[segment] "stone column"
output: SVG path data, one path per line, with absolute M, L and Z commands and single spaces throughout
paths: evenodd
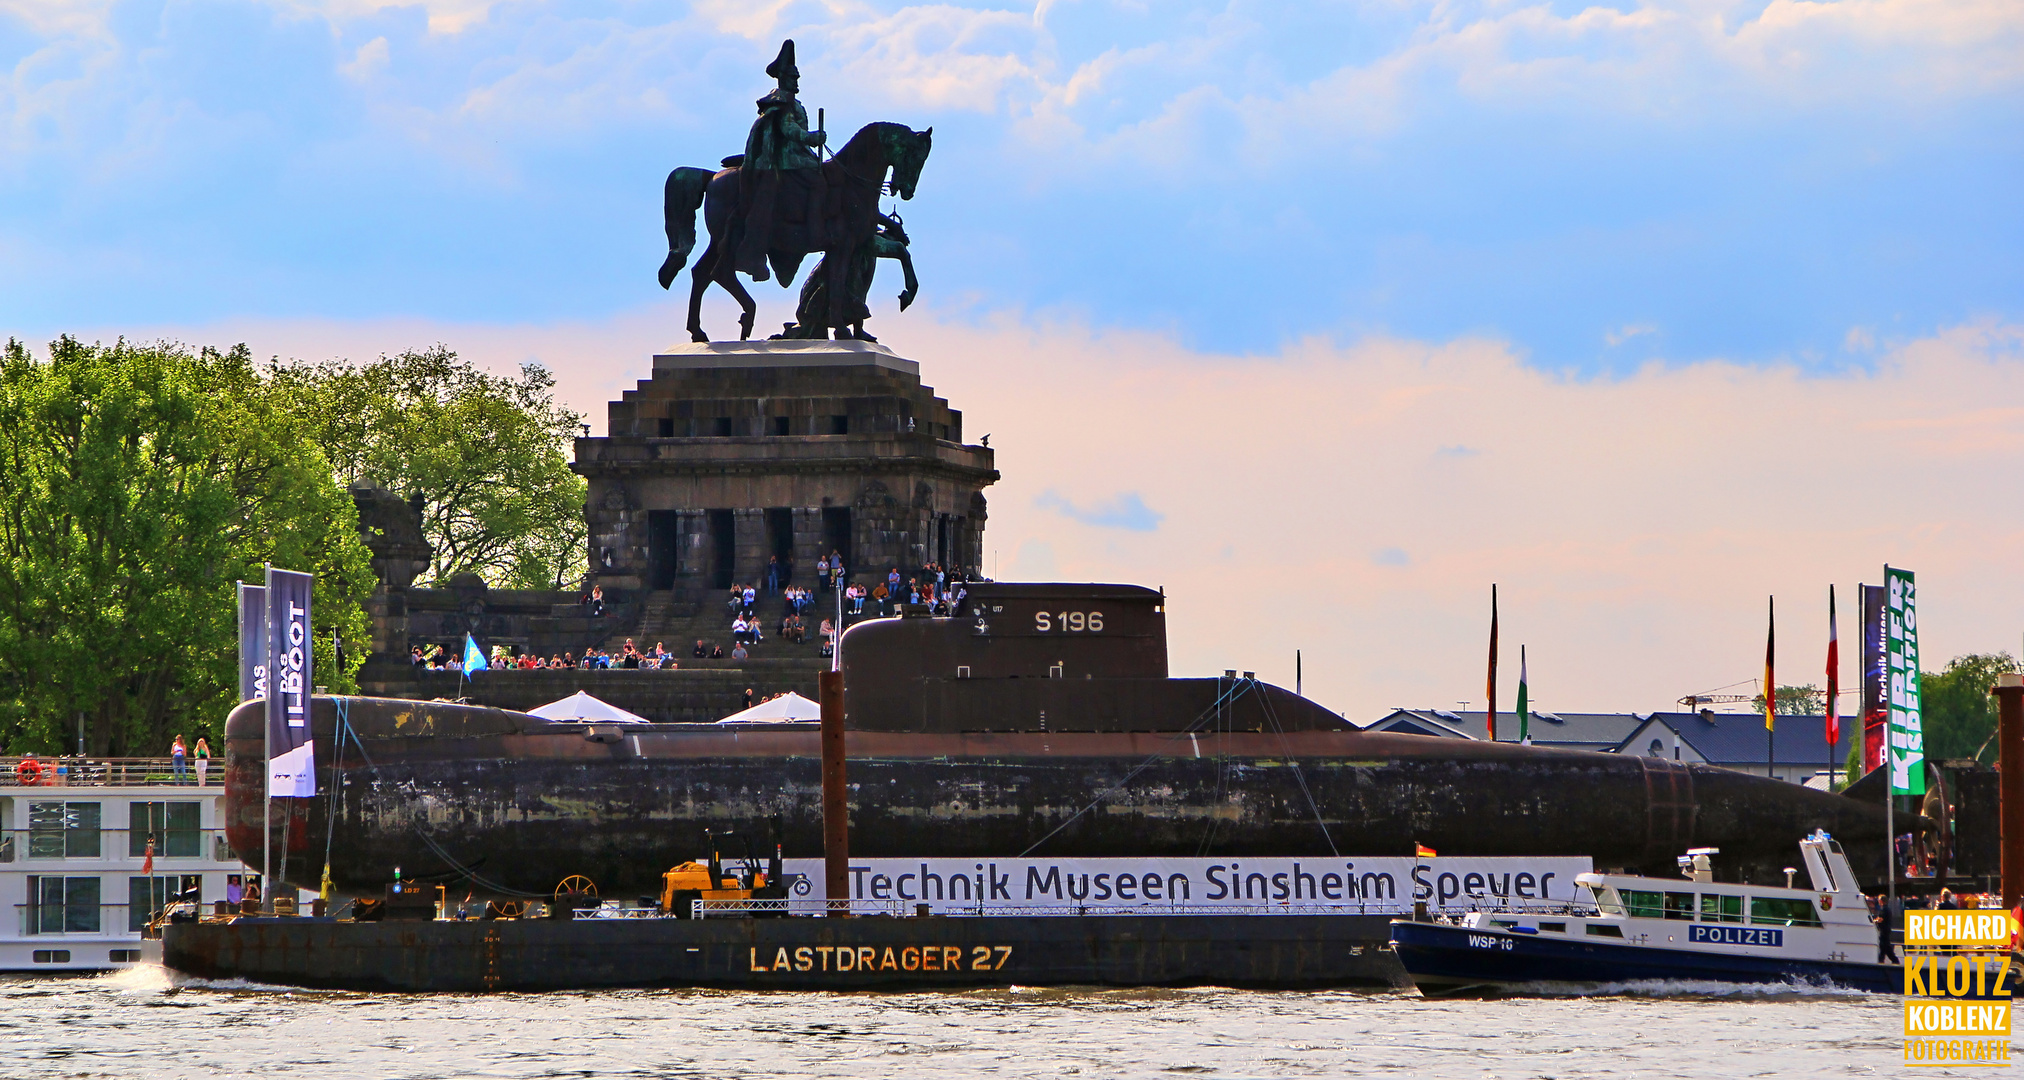
M 676 533 L 677 563 L 675 579 L 677 589 L 694 589 L 706 586 L 710 552 L 707 545 L 708 533 L 707 512 L 693 509 L 677 509 L 676 514 Z
M 903 576 L 915 576 L 920 568 L 932 559 L 931 536 L 934 516 L 930 510 L 916 508 L 909 515 L 907 559 L 901 566 Z
M 733 510 L 734 515 L 736 552 L 734 564 L 737 583 L 763 588 L 765 580 L 765 569 L 768 553 L 763 508 L 738 508 Z
M 817 562 L 829 554 L 824 542 L 821 509 L 816 507 L 799 507 L 793 509 L 793 584 L 807 588 L 818 588 L 816 571 Z
M 591 505 L 587 510 L 590 565 L 590 574 L 608 589 L 617 588 L 639 589 L 643 586 L 646 568 L 645 530 L 643 520 L 625 486 L 617 481 L 606 482 L 601 496 L 594 491 Z

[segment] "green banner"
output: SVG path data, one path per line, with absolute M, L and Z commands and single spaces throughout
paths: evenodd
M 1912 572 L 1885 566 L 1886 611 L 1885 628 L 1886 673 L 1889 707 L 1886 752 L 1890 770 L 1890 789 L 1893 794 L 1924 795 L 1925 781 L 1915 586 Z

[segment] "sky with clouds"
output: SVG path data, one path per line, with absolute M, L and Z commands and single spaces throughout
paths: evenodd
M 1177 670 L 1249 667 L 1290 682 L 1292 649 L 1305 650 L 1309 690 L 1349 714 L 1480 697 L 1481 594 L 1499 580 L 1548 708 L 1648 708 L 1752 674 L 1764 593 L 1811 621 L 1830 580 L 1849 590 L 1888 559 L 1926 573 L 1938 649 L 2016 648 L 2019 511 L 2004 507 L 2024 433 L 2014 402 L 2024 289 L 2024 6 L 2009 0 L 1496 2 L 960 4 L 429 0 L 0 0 L 0 331 L 38 342 L 62 331 L 249 344 L 262 354 L 363 356 L 441 340 L 488 364 L 546 361 L 592 419 L 681 329 L 677 299 L 659 290 L 661 177 L 738 151 L 780 37 L 798 40 L 805 101 L 841 136 L 877 119 L 935 128 L 935 149 L 905 215 L 924 291 L 902 317 L 882 279 L 872 325 L 1002 449 L 988 542 L 1000 571 L 1164 583 L 1173 595 Z M 761 326 L 789 317 L 792 295 L 763 285 Z M 705 319 L 720 336 L 735 332 L 733 308 L 713 297 Z

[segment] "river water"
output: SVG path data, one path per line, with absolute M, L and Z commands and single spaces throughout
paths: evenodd
M 1469 1078 L 1902 1076 L 1900 999 L 1848 993 L 1714 992 L 1714 987 L 1640 987 L 1637 993 L 1549 999 L 1429 1000 L 1401 993 L 1323 992 L 1027 990 L 902 994 L 769 994 L 699 991 L 647 991 L 493 995 L 369 995 L 183 981 L 146 967 L 92 978 L 0 977 L 0 1076 L 157 1078 L 520 1078 L 1045 1077 L 1396 1077 Z M 1918 1069 L 1925 1076 L 1966 1074 L 1970 1069 Z

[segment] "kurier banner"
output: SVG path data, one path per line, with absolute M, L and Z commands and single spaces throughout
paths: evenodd
M 1888 717 L 1887 754 L 1890 767 L 1890 789 L 1893 794 L 1924 795 L 1925 783 L 1915 586 L 1912 572 L 1885 566 L 1886 622 L 1885 632 L 1888 687 Z
M 313 667 L 310 607 L 313 575 L 269 567 L 267 573 L 267 666 L 269 681 L 267 708 L 270 796 L 311 796 L 317 793 L 309 720 Z
M 1888 721 L 1884 629 L 1885 586 L 1862 585 L 1861 590 L 1862 634 L 1861 646 L 1863 689 L 1862 694 L 1863 774 L 1882 766 Z
M 241 583 L 238 588 L 239 658 L 239 701 L 260 699 L 266 696 L 266 659 L 267 645 L 265 633 L 266 593 L 264 586 Z
M 851 859 L 851 899 L 926 905 L 937 912 L 987 907 L 996 909 L 1081 907 L 1119 911 L 1158 912 L 1178 909 L 1193 913 L 1312 913 L 1317 909 L 1339 909 L 1350 913 L 1405 914 L 1420 900 L 1432 911 L 1459 912 L 1499 907 L 1526 908 L 1573 901 L 1576 875 L 1592 871 L 1592 860 L 1584 857 L 1427 857 L 1322 857 L 1228 858 L 1094 858 L 1057 860 L 1005 858 Z M 789 859 L 784 869 L 804 876 L 796 899 L 826 899 L 822 859 Z

